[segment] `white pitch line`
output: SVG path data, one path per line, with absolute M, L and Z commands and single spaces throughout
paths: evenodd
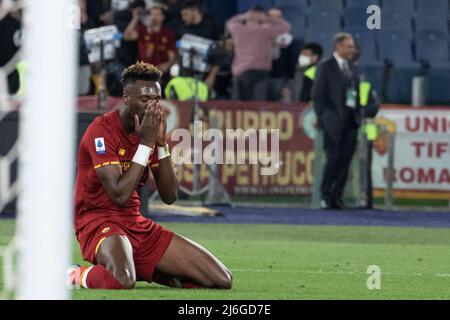
M 338 271 L 308 270 L 283 270 L 249 269 L 232 269 L 231 272 L 243 272 L 266 273 L 295 273 L 318 274 L 350 274 L 348 275 L 357 274 L 369 274 L 361 271 Z M 401 273 L 381 272 L 381 275 L 390 276 L 415 276 L 419 277 L 426 276 L 430 276 L 430 274 L 416 273 Z M 445 274 L 437 273 L 432 276 L 443 277 L 450 277 L 450 274 Z
M 325 271 L 320 270 L 316 271 L 300 270 L 301 271 L 289 270 L 278 270 L 250 269 L 234 269 L 230 271 L 237 272 L 245 272 L 266 273 L 310 273 L 314 274 L 323 273 L 329 273 L 333 274 L 337 273 L 341 273 L 353 274 L 358 272 L 350 271 L 339 271 L 335 272 Z

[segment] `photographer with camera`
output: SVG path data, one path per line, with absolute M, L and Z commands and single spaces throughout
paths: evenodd
M 214 94 L 214 99 L 221 100 L 228 100 L 231 98 L 232 76 L 232 70 L 231 72 L 233 58 L 234 54 L 233 42 L 231 37 L 225 37 L 220 41 L 219 41 L 214 50 L 210 50 L 210 62 L 216 61 L 215 62 L 219 67 L 219 69 L 214 80 L 213 86 Z
M 204 14 L 200 1 L 196 0 L 189 0 L 182 3 L 180 8 L 180 12 L 182 23 L 178 25 L 176 32 L 177 39 L 181 39 L 185 35 L 189 34 L 209 40 L 218 41 L 220 38 L 221 33 L 218 25 L 213 18 Z M 208 71 L 197 74 L 197 75 L 206 85 L 211 92 L 215 85 L 216 78 L 220 69 L 219 63 L 208 61 L 209 67 Z M 187 70 L 186 71 L 186 66 L 182 66 L 185 70 L 183 73 L 189 77 L 193 77 L 196 70 Z
M 185 34 L 192 34 L 201 37 L 216 41 L 220 39 L 220 29 L 218 25 L 213 18 L 205 14 L 202 10 L 200 2 L 197 0 L 188 0 L 181 5 L 181 9 L 180 13 L 182 22 L 178 27 L 176 31 L 177 39 L 179 39 Z

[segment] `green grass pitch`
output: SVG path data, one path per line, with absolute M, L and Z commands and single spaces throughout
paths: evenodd
M 234 288 L 228 291 L 210 290 L 188 290 L 168 288 L 156 284 L 138 283 L 135 289 L 124 291 L 90 290 L 81 289 L 72 291 L 72 299 L 296 299 L 450 299 L 450 229 L 428 228 L 352 227 L 289 225 L 252 225 L 163 223 L 165 227 L 194 240 L 207 248 L 230 268 L 234 276 Z M 381 289 L 368 290 L 366 282 L 369 276 L 366 272 L 369 265 L 378 265 L 381 270 Z M 10 220 L 0 219 L 0 246 L 7 244 L 14 231 L 14 222 Z M 74 239 L 74 261 L 83 264 L 78 245 Z M 0 288 L 4 281 L 0 278 Z M 0 274 L 3 275 L 1 265 Z

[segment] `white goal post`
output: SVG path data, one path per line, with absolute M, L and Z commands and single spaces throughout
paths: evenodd
M 74 150 L 75 142 L 75 88 L 77 57 L 77 31 L 72 24 L 74 5 L 79 4 L 74 0 L 25 0 L 24 5 L 25 22 L 24 43 L 24 54 L 27 64 L 25 100 L 20 109 L 19 154 L 19 184 L 18 215 L 16 237 L 18 256 L 17 299 L 70 299 L 69 291 L 66 286 L 66 269 L 71 259 L 71 249 L 73 209 L 73 175 L 75 164 Z

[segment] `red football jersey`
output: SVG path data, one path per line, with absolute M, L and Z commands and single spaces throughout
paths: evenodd
M 75 228 L 77 232 L 87 224 L 94 220 L 111 218 L 126 221 L 133 221 L 140 216 L 140 199 L 137 190 L 133 192 L 126 208 L 120 207 L 112 202 L 105 190 L 96 172 L 96 168 L 109 165 L 120 165 L 123 173 L 131 166 L 132 160 L 140 141 L 139 137 L 136 133 L 126 134 L 119 117 L 119 110 L 115 110 L 97 117 L 88 127 L 79 145 L 76 182 L 75 189 Z M 153 152 L 149 160 L 149 164 L 145 169 L 138 187 L 138 189 L 144 186 L 149 174 L 149 167 L 157 165 L 157 152 Z
M 176 42 L 175 35 L 168 28 L 162 27 L 160 31 L 156 33 L 148 32 L 147 27 L 141 24 L 138 28 L 139 37 L 138 41 L 138 45 L 139 59 L 145 62 L 158 66 L 162 64 L 167 62 L 169 58 L 168 52 L 171 51 L 174 53 L 176 52 Z

